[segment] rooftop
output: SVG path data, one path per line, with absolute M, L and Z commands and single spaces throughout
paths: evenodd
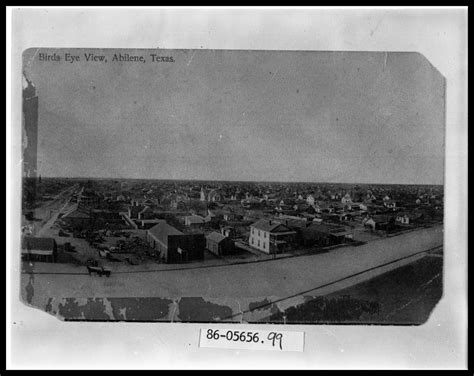
M 213 241 L 217 243 L 219 243 L 226 239 L 227 238 L 223 235 L 217 232 L 211 232 L 210 234 L 206 236 L 206 238 Z
M 156 238 L 161 241 L 165 244 L 167 245 L 168 243 L 168 236 L 173 235 L 183 235 L 183 233 L 175 228 L 171 226 L 163 220 L 148 230 L 148 233 L 152 235 Z
M 86 218 L 84 219 L 90 218 L 90 215 L 84 211 L 82 210 L 76 205 L 75 207 L 74 207 L 63 215 L 62 218 Z
M 285 231 L 290 231 L 292 230 L 278 221 L 272 220 L 261 219 L 250 226 L 260 230 L 268 232 L 272 232 L 276 230 L 277 228 L 281 226 L 283 227 Z
M 351 232 L 342 226 L 333 225 L 325 224 L 311 224 L 313 225 L 307 227 L 304 231 L 305 232 L 317 232 L 335 234 L 340 235 Z
M 44 238 L 28 236 L 26 236 L 22 238 L 22 249 L 48 250 L 53 250 L 55 245 L 55 240 L 52 238 Z
M 191 224 L 198 224 L 205 223 L 206 221 L 204 218 L 198 215 L 188 215 L 190 216 L 186 216 L 186 221 Z

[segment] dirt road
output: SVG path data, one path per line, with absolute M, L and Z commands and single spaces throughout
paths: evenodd
M 29 274 L 22 274 L 22 291 L 29 284 L 34 290 L 34 300 L 44 301 L 46 297 L 170 297 L 195 296 L 224 299 L 273 296 L 280 297 L 290 296 L 345 277 L 443 244 L 443 234 L 442 225 L 431 228 L 423 229 L 391 238 L 377 240 L 361 246 L 336 249 L 324 254 L 297 257 L 242 265 L 225 265 L 217 267 L 185 270 L 127 273 L 113 273 L 110 278 L 92 277 L 88 275 L 54 274 L 34 274 L 34 283 L 30 282 Z M 54 265 L 56 272 L 60 271 L 60 266 Z

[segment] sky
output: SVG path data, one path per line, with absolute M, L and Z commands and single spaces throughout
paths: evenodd
M 407 184 L 444 184 L 445 82 L 443 76 L 419 53 L 201 50 L 28 49 L 24 53 L 24 72 L 36 86 L 39 102 L 38 137 L 38 173 L 43 176 L 126 178 L 319 182 Z M 145 62 L 117 62 L 112 60 L 117 53 L 144 56 Z M 85 62 L 84 53 L 104 55 L 108 62 Z M 39 61 L 40 53 L 61 55 L 61 61 Z M 174 62 L 152 62 L 150 54 L 173 57 Z M 81 61 L 72 63 L 64 61 L 64 53 L 80 56 Z

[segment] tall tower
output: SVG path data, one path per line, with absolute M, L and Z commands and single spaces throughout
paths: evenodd
M 28 204 L 32 204 L 36 197 L 37 160 L 38 126 L 38 97 L 36 94 L 36 88 L 23 72 L 23 101 L 22 106 L 23 116 L 22 120 L 23 132 L 23 170 L 22 174 L 24 183 L 25 198 Z

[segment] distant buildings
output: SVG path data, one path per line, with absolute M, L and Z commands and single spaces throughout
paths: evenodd
M 101 200 L 101 198 L 97 193 L 92 190 L 88 189 L 85 189 L 78 195 L 77 200 L 78 204 L 82 206 L 94 207 L 98 206 Z
M 138 219 L 139 217 L 139 213 L 145 208 L 141 205 L 138 205 L 134 203 L 132 205 L 128 207 L 128 217 L 131 219 Z
M 214 189 L 215 190 L 211 190 L 208 195 L 208 202 L 219 202 L 223 200 L 223 196 L 222 195 L 218 190 Z
M 262 201 L 258 199 L 254 198 L 249 198 L 241 200 L 241 203 L 242 207 L 249 209 L 256 209 L 261 207 L 262 205 Z
M 347 193 L 343 198 L 342 196 L 341 203 L 344 204 L 348 204 L 352 203 L 352 201 L 351 197 L 349 193 Z
M 220 230 L 220 232 L 223 236 L 228 237 L 232 239 L 233 238 L 237 235 L 237 233 L 234 227 L 230 226 L 222 226 Z
M 381 230 L 382 231 L 388 231 L 394 228 L 395 226 L 395 219 L 393 216 L 381 215 L 373 215 L 375 216 L 368 217 L 363 220 L 362 223 L 364 227 L 369 229 L 373 231 Z
M 126 201 L 126 197 L 122 194 L 120 194 L 116 197 L 116 201 L 124 202 Z
M 148 206 L 145 206 L 142 210 L 138 212 L 138 219 L 141 220 L 151 219 L 154 217 L 154 213 L 152 209 Z
M 198 215 L 189 215 L 184 217 L 185 222 L 185 226 L 199 226 L 203 225 L 207 222 L 205 218 Z
M 396 208 L 396 201 L 394 200 L 389 199 L 387 200 L 384 199 L 383 203 L 386 208 L 388 208 L 392 209 Z
M 144 219 L 136 220 L 135 223 L 136 223 L 138 228 L 143 229 L 149 229 L 151 228 L 162 221 L 161 219 L 157 219 L 153 218 L 155 219 Z
M 412 224 L 422 219 L 424 214 L 420 213 L 416 214 L 407 212 L 398 212 L 396 218 L 396 222 L 406 225 Z
M 203 188 L 201 186 L 200 197 L 200 201 L 207 202 L 220 202 L 224 200 L 224 194 L 218 189 L 213 189 L 209 191 L 206 196 L 206 194 Z
M 157 256 L 165 263 L 181 263 L 196 260 L 203 260 L 206 248 L 212 254 L 221 257 L 233 254 L 235 249 L 245 249 L 253 255 L 256 249 L 264 254 L 291 253 L 308 253 L 323 247 L 330 247 L 349 242 L 375 238 L 377 236 L 364 236 L 363 231 L 373 231 L 381 237 L 386 232 L 400 231 L 441 221 L 443 217 L 443 192 L 441 187 L 432 192 L 425 189 L 418 192 L 418 188 L 371 187 L 372 191 L 365 189 L 352 189 L 347 185 L 329 187 L 308 185 L 244 183 L 209 183 L 202 187 L 199 182 L 130 182 L 127 190 L 123 190 L 123 183 L 95 180 L 85 183 L 79 182 L 73 194 L 79 202 L 71 210 L 58 216 L 60 229 L 80 238 L 93 239 L 96 233 L 103 231 L 107 236 L 120 237 L 120 230 L 127 229 L 127 234 L 146 235 L 146 241 L 156 252 L 144 252 L 145 258 L 149 256 L 154 263 Z M 21 254 L 37 260 L 55 260 L 40 252 L 39 247 L 25 247 Z M 51 254 L 55 254 L 54 245 L 47 246 Z M 55 197 L 46 188 L 47 196 Z M 41 186 L 48 188 L 45 180 Z M 59 236 L 70 235 L 59 232 Z

